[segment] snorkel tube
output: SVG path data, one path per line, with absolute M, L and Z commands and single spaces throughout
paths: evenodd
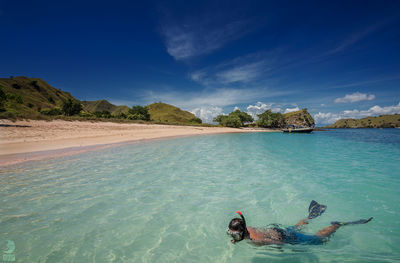
M 241 236 L 241 239 L 239 240 L 232 240 L 232 243 L 235 243 L 241 241 L 248 235 L 250 234 L 248 233 L 245 219 L 242 213 L 243 212 L 237 211 L 235 212 L 240 216 L 243 221 L 243 225 L 244 229 L 240 236 Z
M 246 222 L 244 217 L 241 211 L 236 211 L 237 215 L 238 213 L 242 219 L 244 223 L 245 232 L 247 232 Z

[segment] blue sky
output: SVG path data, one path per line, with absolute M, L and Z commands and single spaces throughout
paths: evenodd
M 80 100 L 106 99 L 117 105 L 145 105 L 160 101 L 171 104 L 193 112 L 205 121 L 209 121 L 218 114 L 230 112 L 237 107 L 254 115 L 269 109 L 283 113 L 300 108 L 307 108 L 319 124 L 330 123 L 340 118 L 350 117 L 357 118 L 374 115 L 400 113 L 400 1 L 117 1 L 24 1 L 0 0 L 0 50 L 1 54 L 0 77 L 17 76 L 41 77 L 55 87 L 67 91 Z

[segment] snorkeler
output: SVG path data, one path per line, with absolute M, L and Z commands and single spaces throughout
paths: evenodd
M 305 234 L 301 232 L 301 228 L 309 223 L 310 220 L 319 216 L 326 210 L 327 206 L 318 204 L 314 199 L 310 204 L 308 217 L 299 221 L 296 225 L 286 228 L 282 228 L 277 225 L 271 225 L 274 226 L 266 229 L 260 229 L 249 226 L 247 226 L 243 214 L 239 211 L 237 211 L 241 218 L 235 218 L 231 220 L 227 234 L 233 238 L 230 242 L 235 243 L 246 239 L 250 240 L 253 244 L 260 245 L 269 245 L 274 244 L 278 245 L 289 244 L 297 244 L 320 245 L 327 241 L 332 234 L 339 228 L 346 225 L 363 224 L 367 223 L 372 220 L 373 217 L 351 222 L 343 222 L 335 221 L 331 222 L 331 225 L 320 230 L 314 235 Z

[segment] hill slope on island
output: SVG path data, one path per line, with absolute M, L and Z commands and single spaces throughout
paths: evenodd
M 291 125 L 309 127 L 316 124 L 313 118 L 307 110 L 308 109 L 302 109 L 302 110 L 291 112 L 283 114 L 284 119 L 287 125 Z
M 11 119 L 21 118 L 30 119 L 44 119 L 49 120 L 57 118 L 72 117 L 77 120 L 104 120 L 102 119 L 135 122 L 142 122 L 147 120 L 136 118 L 134 111 L 139 109 L 135 105 L 132 109 L 127 106 L 117 106 L 105 100 L 89 101 L 80 101 L 67 92 L 65 92 L 53 87 L 43 80 L 39 78 L 31 78 L 20 76 L 18 77 L 0 78 L 0 118 Z M 197 118 L 194 114 L 171 105 L 163 103 L 154 103 L 146 106 L 151 121 L 161 123 L 185 125 L 197 125 L 202 123 L 201 119 Z M 74 112 L 71 113 L 72 108 Z
M 113 115 L 117 115 L 121 113 L 123 113 L 127 114 L 129 110 L 129 106 L 117 106 L 113 104 L 112 104 L 106 100 L 98 100 L 96 101 L 82 101 L 83 109 L 88 112 L 92 113 L 99 112 L 107 111 L 111 113 Z
M 1 99 L 0 104 L 1 117 L 6 117 L 10 116 L 30 118 L 35 118 L 41 115 L 40 111 L 48 109 L 52 109 L 57 107 L 61 107 L 63 102 L 69 99 L 76 100 L 70 93 L 62 91 L 51 86 L 45 81 L 39 78 L 29 78 L 21 76 L 20 77 L 10 78 L 0 78 L 0 95 Z
M 198 118 L 193 114 L 187 111 L 181 110 L 181 109 L 171 105 L 163 103 L 159 102 L 161 103 L 154 103 L 147 106 L 146 106 L 150 115 L 150 119 L 157 122 L 178 123 L 201 123 L 201 120 Z
M 328 128 L 391 128 L 400 127 L 400 114 L 395 114 L 393 115 L 383 115 L 376 117 L 367 117 L 360 119 L 341 119 L 337 121 L 333 124 L 325 127 Z

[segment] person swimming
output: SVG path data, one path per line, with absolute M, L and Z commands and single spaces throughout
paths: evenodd
M 331 222 L 331 225 L 320 230 L 314 235 L 301 233 L 301 228 L 309 223 L 309 221 L 321 215 L 326 210 L 327 206 L 319 204 L 316 201 L 312 200 L 309 207 L 309 213 L 308 217 L 299 221 L 296 225 L 287 228 L 283 228 L 278 225 L 274 224 L 270 227 L 266 229 L 255 228 L 246 225 L 246 221 L 243 215 L 239 210 L 235 212 L 240 215 L 241 218 L 235 218 L 230 221 L 228 228 L 227 234 L 234 238 L 230 241 L 235 244 L 236 243 L 246 239 L 250 240 L 253 244 L 260 245 L 269 245 L 274 244 L 278 245 L 289 244 L 297 244 L 320 245 L 326 242 L 333 233 L 342 226 L 367 223 L 373 219 L 372 217 L 351 222 L 343 222 L 335 221 Z

